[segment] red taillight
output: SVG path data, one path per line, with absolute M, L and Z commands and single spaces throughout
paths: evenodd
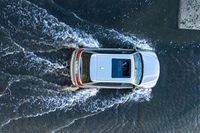
M 78 75 L 79 71 L 79 67 L 80 57 L 83 51 L 83 49 L 79 49 L 75 51 L 75 59 L 74 66 L 75 70 L 74 68 L 75 78 L 75 84 L 79 86 L 83 86 L 83 85 L 79 77 L 79 73 Z
M 76 76 L 76 81 L 79 86 L 82 86 L 82 84 L 80 80 L 79 81 L 79 77 L 77 73 Z
M 76 57 L 79 58 L 83 50 L 84 49 L 79 49 L 76 54 Z

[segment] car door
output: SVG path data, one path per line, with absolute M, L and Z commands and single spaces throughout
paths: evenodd
M 134 88 L 134 85 L 129 83 L 113 83 L 103 82 L 99 82 L 97 83 L 93 83 L 92 86 L 97 88 L 101 88 L 114 89 L 127 89 Z

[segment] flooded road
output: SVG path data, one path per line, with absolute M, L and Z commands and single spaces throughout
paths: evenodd
M 178 1 L 139 0 L 129 1 L 131 0 L 114 2 L 114 0 L 106 1 L 84 1 L 44 0 L 40 1 L 28 0 L 0 0 L 0 66 L 0 132 L 5 133 L 55 133 L 78 132 L 133 132 L 144 133 L 177 132 L 183 133 L 192 132 L 197 133 L 200 129 L 200 48 L 199 31 L 177 30 L 177 11 Z M 103 47 L 132 48 L 135 46 L 145 49 L 152 49 L 157 53 L 160 63 L 160 77 L 156 86 L 151 89 L 142 89 L 134 92 L 127 90 L 96 90 L 96 89 L 73 92 L 61 91 L 63 88 L 71 85 L 70 78 L 65 69 L 66 64 L 66 60 L 69 60 L 74 49 L 78 47 Z

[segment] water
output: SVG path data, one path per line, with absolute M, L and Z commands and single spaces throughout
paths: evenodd
M 82 1 L 44 0 L 40 1 L 28 0 L 1 0 L 0 3 L 0 105 L 0 132 L 5 133 L 54 133 L 77 132 L 140 132 L 144 133 L 159 132 L 198 132 L 200 129 L 200 108 L 200 43 L 197 37 L 199 35 L 198 31 L 179 31 L 175 29 L 175 17 L 171 15 L 173 10 L 169 12 L 170 7 L 177 7 L 177 2 L 160 2 L 156 0 L 112 1 Z M 71 85 L 70 78 L 65 69 L 66 61 L 70 59 L 73 50 L 78 47 L 112 47 L 131 48 L 135 46 L 142 48 L 155 50 L 158 56 L 161 67 L 161 74 L 157 85 L 151 89 L 143 89 L 133 92 L 129 90 L 98 90 L 94 89 L 75 92 L 62 91 Z M 152 15 L 161 20 L 151 20 Z M 159 9 L 161 12 L 154 12 Z M 167 3 L 169 6 L 163 6 Z

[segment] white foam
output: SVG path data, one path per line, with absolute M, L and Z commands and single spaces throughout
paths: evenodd
M 74 17 L 81 21 L 85 21 L 75 13 L 74 12 L 70 12 L 74 15 Z
M 115 39 L 123 41 L 121 42 L 127 44 L 132 44 L 132 46 L 135 46 L 139 48 L 148 50 L 152 50 L 151 43 L 144 39 L 140 39 L 133 35 L 129 34 L 129 36 L 127 33 L 127 35 L 120 33 L 117 31 L 113 29 L 109 29 L 111 30 L 107 30 L 111 33 L 115 35 L 113 36 Z
M 83 103 L 89 98 L 93 96 L 95 96 L 98 91 L 95 89 L 91 89 L 93 90 L 83 90 L 71 95 L 60 95 L 60 93 L 55 91 L 50 90 L 49 89 L 47 93 L 49 93 L 48 96 L 30 96 L 19 100 L 19 101 L 15 106 L 15 110 L 12 112 L 17 112 L 18 116 L 16 116 L 7 120 L 5 120 L 1 126 L 1 128 L 2 128 L 7 125 L 12 121 L 24 118 L 36 117 L 41 116 L 48 113 L 53 112 L 57 110 L 63 110 L 61 109 L 69 110 L 74 106 L 77 104 L 79 104 Z M 28 112 L 24 111 L 20 113 L 18 110 L 22 105 L 26 105 L 28 110 Z M 30 109 L 33 107 L 34 107 L 30 113 Z M 39 92 L 39 87 L 38 90 Z M 68 93 L 67 91 L 66 93 Z M 50 96 L 51 95 L 53 96 Z M 36 108 L 38 109 L 35 109 Z
M 29 66 L 28 64 L 29 68 L 27 69 L 31 69 L 32 67 L 36 67 L 36 69 L 41 70 L 45 71 L 43 72 L 45 73 L 52 72 L 58 69 L 62 69 L 66 68 L 64 66 L 57 63 L 53 63 L 46 59 L 44 59 L 40 57 L 39 57 L 32 52 L 25 52 L 26 56 L 25 58 L 26 58 L 30 61 L 28 62 Z
M 104 111 L 106 109 L 113 107 L 114 105 L 123 104 L 128 101 L 142 102 L 143 101 L 150 101 L 150 100 L 152 96 L 151 95 L 151 91 L 153 90 L 149 89 L 141 89 L 137 90 L 128 94 L 125 94 L 118 97 L 117 98 L 113 97 L 106 99 L 97 99 L 93 101 L 92 102 L 92 103 L 82 109 L 88 112 L 92 112 L 92 113 Z
M 79 118 L 74 119 L 68 124 L 60 127 L 53 130 L 52 133 L 55 133 L 61 130 L 70 126 L 76 122 L 77 121 L 81 119 L 86 119 L 87 118 L 95 115 L 99 113 L 92 113 L 94 114 L 90 114 L 82 117 L 77 117 Z
M 142 89 L 135 91 L 127 95 L 122 96 L 118 98 L 113 98 L 106 100 L 102 100 L 98 99 L 93 101 L 91 101 L 90 105 L 86 107 L 80 107 L 84 110 L 88 112 L 91 112 L 91 114 L 76 118 L 69 123 L 65 125 L 55 129 L 51 132 L 55 133 L 61 130 L 70 126 L 76 122 L 77 121 L 81 119 L 93 116 L 105 110 L 106 109 L 113 107 L 115 105 L 122 104 L 128 101 L 135 101 L 140 102 L 145 100 L 148 101 L 151 99 L 151 89 Z
M 21 20 L 19 28 L 28 27 L 34 30 L 41 30 L 42 34 L 50 36 L 53 39 L 58 42 L 63 46 L 83 45 L 89 47 L 99 47 L 98 41 L 94 39 L 91 35 L 85 33 L 77 29 L 74 29 L 62 22 L 59 22 L 57 18 L 47 13 L 47 11 L 27 1 L 20 1 L 11 6 L 7 6 L 7 8 L 12 10 L 18 14 Z M 57 110 L 70 110 L 76 105 L 80 105 L 85 102 L 91 97 L 96 95 L 99 90 L 85 90 L 74 93 L 68 94 L 52 91 L 47 91 L 48 95 L 26 96 L 18 102 L 15 106 L 15 112 L 18 112 L 18 115 L 5 121 L 1 126 L 2 127 L 10 123 L 11 121 L 16 120 L 23 118 L 34 117 L 41 116 Z M 144 101 L 149 101 L 151 98 L 151 89 L 141 89 L 134 92 L 126 94 L 121 95 L 117 97 L 111 97 L 107 99 L 103 99 L 99 98 L 95 99 L 89 103 L 87 107 L 80 108 L 92 114 L 93 113 L 100 112 L 119 104 L 122 104 L 128 101 L 134 101 L 139 102 Z M 35 66 L 35 69 L 42 70 L 44 71 L 44 73 L 52 72 L 57 69 L 64 69 L 64 66 L 57 63 L 53 63 L 48 60 L 42 58 L 38 56 L 31 52 L 25 52 L 25 58 L 29 60 L 28 70 Z M 122 34 L 117 31 L 113 30 L 107 30 L 111 33 L 115 33 L 114 34 L 113 38 L 117 40 L 121 40 L 122 42 L 134 45 L 143 49 L 152 49 L 147 41 L 142 39 L 139 39 L 132 35 L 126 35 Z M 26 108 L 30 108 L 34 107 L 32 112 L 29 110 L 20 113 L 19 115 L 18 109 L 24 105 L 29 106 Z M 16 45 L 23 51 L 25 49 L 16 43 Z M 39 93 L 40 89 L 41 88 L 36 89 Z M 22 9 L 22 2 L 24 4 Z M 5 96 L 1 94 L 0 97 Z M 10 52 L 9 55 L 14 53 Z M 39 24 L 41 27 L 37 27 Z
M 47 11 L 28 1 L 22 0 L 24 1 L 13 2 L 5 8 L 9 13 L 13 14 L 18 17 L 16 29 L 24 29 L 22 30 L 28 29 L 30 33 L 31 32 L 36 32 L 39 34 L 43 33 L 42 34 L 44 35 L 40 37 L 46 36 L 45 35 L 49 36 L 57 42 L 56 45 L 67 46 L 72 44 L 75 45 L 82 45 L 88 47 L 98 47 L 99 45 L 98 41 L 95 39 L 90 35 L 84 32 L 77 29 L 72 28 L 68 25 L 62 22 L 61 22 L 56 18 L 48 13 Z M 10 23 L 15 23 L 11 21 Z

